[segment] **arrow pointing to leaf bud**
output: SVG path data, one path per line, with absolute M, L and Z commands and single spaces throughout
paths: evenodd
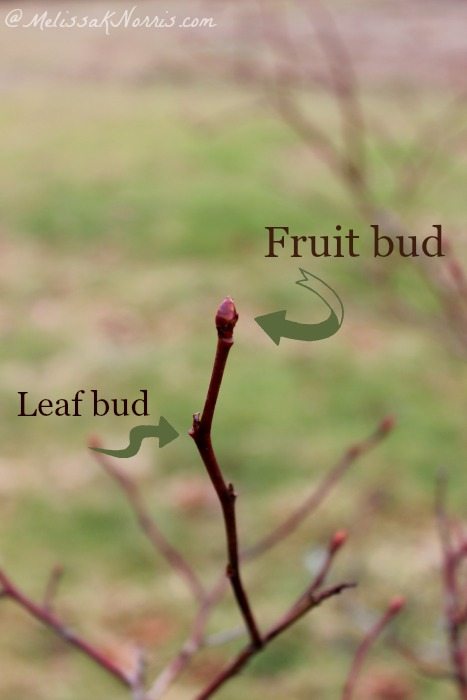
M 130 430 L 129 437 L 129 443 L 128 447 L 118 450 L 106 449 L 95 446 L 90 446 L 91 450 L 119 458 L 128 458 L 137 454 L 141 446 L 143 439 L 150 437 L 155 437 L 159 438 L 159 448 L 163 447 L 177 438 L 179 434 L 175 429 L 164 417 L 160 417 L 159 425 L 142 425 L 136 426 Z

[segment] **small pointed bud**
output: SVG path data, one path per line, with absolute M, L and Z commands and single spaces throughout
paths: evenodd
M 215 319 L 216 326 L 219 338 L 232 339 L 234 328 L 238 319 L 238 316 L 234 302 L 231 297 L 226 297 L 218 308 Z
M 382 435 L 386 435 L 394 429 L 396 422 L 396 418 L 392 415 L 387 415 L 381 422 L 378 428 L 378 432 Z
M 329 547 L 329 551 L 334 554 L 345 544 L 348 538 L 348 532 L 345 530 L 338 530 L 333 536 L 330 542 Z
M 402 609 L 405 606 L 406 602 L 405 598 L 401 596 L 397 596 L 392 599 L 388 608 L 388 613 L 392 616 L 398 614 Z

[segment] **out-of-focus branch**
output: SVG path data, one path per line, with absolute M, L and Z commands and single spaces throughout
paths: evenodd
M 50 573 L 44 593 L 43 603 L 43 607 L 45 610 L 52 611 L 54 602 L 59 586 L 64 574 L 64 567 L 61 565 L 55 565 Z
M 141 529 L 148 539 L 157 553 L 163 556 L 169 565 L 184 581 L 197 602 L 203 603 L 205 595 L 204 588 L 197 574 L 180 552 L 169 542 L 147 510 L 144 500 L 136 483 L 121 469 L 117 466 L 115 462 L 102 453 L 93 452 L 97 462 L 104 470 L 119 486 L 127 500 Z M 98 447 L 102 445 L 96 436 L 92 436 L 89 440 L 89 447 Z
M 361 106 L 360 91 L 350 55 L 331 14 L 324 3 L 318 1 L 312 4 L 299 3 L 300 8 L 307 13 L 316 32 L 318 42 L 327 60 L 331 88 L 339 111 L 343 141 L 342 146 L 335 143 L 326 128 L 303 108 L 297 87 L 286 71 L 280 69 L 275 62 L 270 76 L 264 80 L 265 93 L 280 117 L 317 158 L 326 164 L 348 192 L 357 210 L 370 223 L 380 223 L 391 238 L 406 232 L 400 210 L 413 197 L 432 164 L 432 155 L 436 150 L 436 144 L 447 138 L 445 132 L 456 115 L 460 104 L 466 99 L 463 93 L 447 110 L 441 124 L 431 125 L 426 129 L 421 141 L 423 152 L 421 157 L 412 159 L 407 169 L 408 175 L 401 174 L 399 167 L 394 168 L 394 177 L 400 184 L 393 198 L 393 205 L 382 206 L 372 185 L 373 180 L 368 170 L 367 146 L 370 139 L 369 122 L 365 120 Z M 453 265 L 448 263 L 435 268 L 423 255 L 415 259 L 426 281 L 438 297 L 449 329 L 464 351 L 467 347 L 467 309 L 460 302 Z M 269 8 L 261 2 L 261 26 L 266 45 L 274 52 L 284 54 L 287 43 L 278 39 L 281 30 L 271 31 Z M 452 284 L 447 284 L 443 272 L 451 279 Z M 405 161 L 401 168 L 407 167 Z
M 318 157 L 336 174 L 341 174 L 343 160 L 339 150 L 323 129 L 318 126 L 304 115 L 293 92 L 295 87 L 290 78 L 290 71 L 279 67 L 275 61 L 271 75 L 265 81 L 265 89 L 268 100 L 277 111 L 280 116 L 302 140 L 310 146 Z M 263 0 L 259 1 L 260 16 L 260 24 L 265 42 L 275 53 L 279 49 L 283 55 L 290 55 L 290 46 L 282 29 L 271 23 L 275 17 L 269 15 Z
M 232 484 L 227 484 L 217 460 L 211 441 L 211 431 L 214 413 L 228 355 L 233 343 L 233 333 L 238 317 L 236 309 L 232 299 L 228 297 L 222 303 L 217 312 L 215 320 L 218 338 L 216 354 L 211 377 L 202 414 L 195 414 L 190 434 L 196 445 L 218 497 L 223 515 L 226 535 L 228 563 L 227 568 L 227 575 L 231 583 L 236 600 L 254 647 L 259 649 L 262 645 L 261 636 L 241 579 L 238 546 L 235 503 L 236 495 Z
M 130 676 L 102 652 L 69 629 L 57 616 L 46 607 L 37 604 L 23 593 L 12 581 L 4 571 L 0 570 L 0 582 L 2 596 L 12 601 L 52 631 L 69 645 L 77 649 L 116 679 L 124 686 L 133 690 L 137 687 L 138 679 Z
M 248 559 L 259 556 L 292 534 L 310 514 L 314 512 L 337 485 L 356 460 L 363 456 L 380 443 L 390 432 L 394 426 L 394 420 L 393 416 L 388 416 L 381 421 L 376 430 L 367 438 L 347 449 L 338 463 L 325 476 L 317 488 L 281 523 L 270 533 L 251 547 L 245 550 L 242 556 Z
M 146 673 L 146 660 L 144 650 L 138 647 L 137 651 L 136 662 L 136 666 L 132 688 L 132 692 L 133 700 L 147 700 L 145 687 Z
M 342 583 L 326 589 L 319 590 L 324 583 L 332 562 L 337 553 L 346 541 L 346 535 L 342 530 L 334 535 L 329 544 L 326 557 L 317 575 L 306 590 L 291 607 L 286 614 L 279 619 L 263 636 L 263 646 L 267 645 L 299 620 L 308 612 L 318 606 L 327 599 L 339 594 L 345 590 L 354 587 L 355 583 Z M 242 649 L 231 663 L 227 665 L 200 694 L 196 696 L 196 700 L 206 700 L 214 695 L 223 685 L 240 672 L 259 651 L 253 644 L 249 644 Z
M 442 681 L 454 681 L 454 674 L 448 669 L 442 667 L 437 664 L 425 659 L 411 649 L 396 638 L 389 639 L 389 646 L 399 654 L 403 658 L 407 661 L 423 676 Z
M 351 56 L 336 25 L 334 17 L 324 2 L 317 1 L 311 5 L 307 4 L 303 5 L 315 30 L 318 42 L 327 61 L 331 80 L 331 85 L 338 105 L 340 109 L 341 127 L 346 158 L 345 167 L 351 188 L 359 190 L 359 196 L 366 199 L 369 195 L 369 184 L 367 180 L 366 163 L 365 122 L 360 102 L 360 91 Z
M 385 613 L 367 633 L 358 647 L 343 689 L 342 700 L 351 700 L 355 695 L 356 688 L 358 679 L 369 651 L 372 646 L 383 631 L 392 620 L 402 609 L 405 603 L 404 598 L 398 597 L 392 600 Z
M 436 518 L 441 545 L 444 600 L 444 612 L 448 641 L 449 653 L 454 676 L 461 700 L 467 700 L 467 683 L 466 652 L 464 648 L 462 639 L 461 606 L 461 601 L 458 580 L 457 581 L 459 559 L 452 543 L 451 524 L 446 512 L 446 479 L 443 473 L 438 480 L 436 496 Z
M 336 27 L 332 16 L 323 4 L 316 2 L 312 8 L 306 5 L 305 9 L 316 31 L 319 44 L 327 60 L 332 89 L 340 112 L 341 129 L 343 137 L 343 148 L 339 147 L 316 122 L 311 119 L 300 107 L 300 103 L 286 72 L 280 71 L 276 65 L 270 78 L 266 83 L 266 90 L 271 103 L 277 111 L 282 120 L 296 133 L 344 184 L 354 198 L 360 211 L 367 217 L 373 217 L 377 208 L 369 185 L 366 170 L 365 124 L 359 101 L 357 80 L 352 65 L 351 59 Z M 282 45 L 277 40 L 278 32 L 272 33 L 269 26 L 268 14 L 262 2 L 260 3 L 263 34 L 266 44 L 274 50 Z
M 189 635 L 179 652 L 169 663 L 157 677 L 147 694 L 146 700 L 159 700 L 165 693 L 168 689 L 189 665 L 193 657 L 200 649 L 204 647 L 207 641 L 205 635 L 206 627 L 213 610 L 225 593 L 226 585 L 226 578 L 223 573 L 202 602 L 195 618 Z
M 442 112 L 432 119 L 423 127 L 419 131 L 411 149 L 413 154 L 403 165 L 398 177 L 397 197 L 406 206 L 414 200 L 420 190 L 428 175 L 433 171 L 433 167 L 441 148 L 465 133 L 465 129 L 461 128 L 455 133 L 454 128 L 459 121 L 459 113 L 465 108 L 467 100 L 467 93 L 463 91 L 449 102 Z
M 464 530 L 459 523 L 449 517 L 446 508 L 446 499 L 447 481 L 445 472 L 440 472 L 436 488 L 436 521 L 441 547 L 442 562 L 441 566 L 442 576 L 444 618 L 450 667 L 427 661 L 397 638 L 390 639 L 390 645 L 420 673 L 426 677 L 451 682 L 456 688 L 461 700 L 467 700 L 467 649 L 463 633 L 464 626 L 467 622 L 467 602 L 464 597 L 465 593 L 465 585 L 461 584 L 460 569 L 467 557 L 467 540 Z

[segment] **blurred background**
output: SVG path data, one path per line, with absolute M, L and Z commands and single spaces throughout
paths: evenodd
M 161 670 L 185 640 L 195 608 L 183 584 L 145 542 L 120 491 L 99 468 L 87 447 L 89 434 L 98 434 L 106 446 L 122 448 L 135 417 L 18 417 L 18 391 L 29 391 L 32 399 L 72 397 L 78 388 L 97 388 L 104 396 L 136 398 L 147 387 L 152 419 L 164 415 L 182 435 L 161 451 L 150 439 L 123 467 L 142 487 L 150 509 L 164 533 L 181 549 L 208 585 L 224 563 L 224 539 L 217 505 L 188 431 L 192 413 L 202 408 L 215 346 L 214 310 L 225 295 L 235 297 L 240 318 L 213 428 L 220 462 L 239 492 L 238 515 L 241 542 L 251 544 L 289 514 L 351 444 L 368 436 L 384 416 L 394 414 L 398 425 L 383 443 L 355 464 L 317 514 L 275 550 L 245 567 L 245 580 L 261 625 L 271 624 L 303 590 L 331 533 L 345 527 L 352 534 L 331 578 L 358 579 L 359 588 L 317 610 L 258 657 L 242 676 L 225 687 L 219 698 L 337 698 L 358 641 L 395 593 L 407 596 L 408 608 L 393 627 L 406 644 L 426 659 L 446 664 L 438 543 L 433 514 L 435 476 L 441 466 L 450 474 L 449 508 L 462 520 L 465 515 L 465 411 L 467 315 L 463 266 L 467 261 L 466 215 L 467 4 L 454 0 L 291 2 L 138 2 L 138 15 L 213 17 L 216 27 L 181 29 L 61 29 L 5 26 L 5 17 L 21 3 L 0 3 L 0 218 L 1 354 L 0 556 L 3 568 L 33 597 L 40 599 L 51 568 L 59 562 L 66 568 L 56 607 L 71 624 L 121 662 L 132 666 L 135 643 L 147 649 L 150 676 Z M 0 605 L 0 699 L 78 700 L 129 695 L 7 601 Z M 343 298 L 347 317 L 337 336 L 317 344 L 283 341 L 277 348 L 255 323 L 253 317 L 285 307 L 296 321 L 318 320 L 321 310 L 296 284 L 299 264 L 324 278 Z M 455 687 L 422 676 L 383 638 L 371 653 L 359 689 L 358 700 L 456 698 Z M 264 226 L 287 225 L 297 234 L 333 235 L 337 224 L 361 234 L 361 258 L 267 259 Z M 450 254 L 422 265 L 408 258 L 372 259 L 368 224 L 380 223 L 383 229 L 426 237 L 432 224 L 443 224 Z M 244 640 L 204 650 L 166 696 L 171 700 L 189 699 L 220 669 Z M 43 11 L 98 16 L 131 9 L 129 3 L 97 2 L 23 2 L 24 22 Z M 229 594 L 210 621 L 210 633 L 240 624 Z

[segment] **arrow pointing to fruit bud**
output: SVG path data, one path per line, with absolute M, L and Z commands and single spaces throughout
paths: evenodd
M 300 267 L 300 271 L 303 277 L 295 283 L 305 288 L 320 298 L 329 311 L 328 318 L 318 323 L 306 324 L 287 320 L 285 310 L 278 311 L 256 317 L 255 321 L 272 340 L 278 346 L 282 338 L 305 341 L 315 341 L 325 339 L 335 334 L 341 327 L 344 317 L 344 308 L 342 302 L 337 294 L 329 285 L 319 278 Z M 326 299 L 324 295 L 331 298 L 331 303 Z
M 150 437 L 155 437 L 159 438 L 159 448 L 163 447 L 177 438 L 179 434 L 175 429 L 164 417 L 160 417 L 159 425 L 142 425 L 136 426 L 130 430 L 129 437 L 129 444 L 127 448 L 118 450 L 106 449 L 90 445 L 90 449 L 111 456 L 119 458 L 128 458 L 137 454 L 141 446 L 143 439 Z

